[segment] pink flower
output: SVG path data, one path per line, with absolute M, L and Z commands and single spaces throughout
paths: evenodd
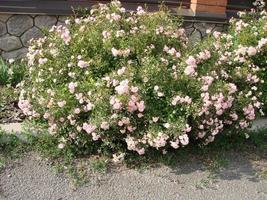
M 78 67 L 83 68 L 85 68 L 89 66 L 89 62 L 83 61 L 84 60 L 79 60 L 78 63 Z
M 136 150 L 139 155 L 144 155 L 145 153 L 145 149 L 143 148 L 139 149 Z
M 202 60 L 206 60 L 210 58 L 211 56 L 210 51 L 206 50 L 204 50 L 204 51 L 199 53 L 198 56 L 198 58 Z
M 79 114 L 81 112 L 79 108 L 76 108 L 74 111 L 75 114 Z
M 44 116 L 43 114 L 44 119 L 48 119 L 50 116 L 50 114 L 46 112 L 45 112 Z
M 267 44 L 267 38 L 263 38 L 258 42 L 258 46 L 260 49 Z
M 137 88 L 139 87 L 133 87 L 132 85 L 131 90 L 131 92 L 136 93 L 137 93 L 139 89 Z
M 145 105 L 144 101 L 139 101 L 141 102 L 137 102 L 136 104 L 139 112 L 143 112 L 145 109 Z
M 137 110 L 137 105 L 136 107 L 135 101 L 134 103 L 131 99 L 128 103 L 128 110 L 129 112 L 133 112 Z
M 199 132 L 198 134 L 198 138 L 205 138 L 203 137 L 207 134 L 204 132 Z
M 174 141 L 170 141 L 170 145 L 175 149 L 178 149 L 179 147 L 179 140 L 178 139 Z
M 257 54 L 257 52 L 256 48 L 253 47 L 249 47 L 247 50 L 247 52 L 249 56 L 253 56 Z
M 115 154 L 113 154 L 113 159 L 111 160 L 115 163 L 120 163 L 124 160 L 125 154 L 126 153 L 120 153 L 119 155 Z
M 109 38 L 111 34 L 107 31 L 103 31 L 102 34 L 104 38 L 104 39 L 108 39 Z
M 181 144 L 185 146 L 185 145 L 189 144 L 189 139 L 187 134 L 186 134 L 179 136 L 179 139 L 181 143 Z
M 71 40 L 70 31 L 65 27 L 63 27 L 61 31 L 59 28 L 58 32 L 60 33 L 60 37 L 62 38 L 66 45 L 68 45 Z
M 213 36 L 217 39 L 220 37 L 221 33 L 217 31 L 214 31 L 213 34 Z
M 111 50 L 114 57 L 117 57 L 119 54 L 120 53 L 119 50 L 118 50 L 114 48 L 111 49 Z
M 117 103 L 113 104 L 113 109 L 115 110 L 119 110 L 121 108 L 122 104 L 119 102 L 115 102 Z
M 174 55 L 178 58 L 182 57 L 180 56 L 182 55 L 178 52 Z
M 62 149 L 66 146 L 62 143 L 60 143 L 59 145 L 58 143 L 58 148 L 61 149 Z
M 29 101 L 27 100 L 19 100 L 18 105 L 19 107 L 25 115 L 30 115 L 31 111 L 30 113 L 31 106 Z
M 189 76 L 192 76 L 195 72 L 195 67 L 191 65 L 190 65 L 186 67 L 184 73 Z
M 247 107 L 243 108 L 244 114 L 245 114 L 247 119 L 252 120 L 254 120 L 256 115 L 255 114 L 255 109 L 254 108 L 250 103 Z
M 118 69 L 117 74 L 120 76 L 125 73 L 126 68 L 124 67 L 120 68 L 122 69 Z
M 131 126 L 127 126 L 127 130 L 130 132 L 133 132 L 134 130 L 135 129 Z
M 93 104 L 89 102 L 84 108 L 85 113 L 86 112 L 91 111 L 94 105 Z
M 111 19 L 115 21 L 117 21 L 121 19 L 121 16 L 115 13 L 112 13 L 111 15 Z
M 66 101 L 61 101 L 57 103 L 60 108 L 61 106 L 61 108 L 65 106 L 66 105 Z
M 76 82 L 74 83 L 75 82 L 71 82 L 71 84 L 70 82 L 68 86 L 70 93 L 74 94 L 73 93 L 75 92 L 75 88 L 78 86 Z
M 193 56 L 189 56 L 189 58 L 185 61 L 187 65 L 194 66 L 196 65 L 196 60 Z
M 113 107 L 114 110 L 119 110 L 121 108 L 122 104 L 119 99 L 118 99 L 113 96 L 112 98 L 111 96 L 110 103 Z
M 240 127 L 243 129 L 247 128 L 249 125 L 247 121 L 243 120 L 239 122 Z
M 92 132 L 92 137 L 93 141 L 96 141 L 100 139 L 100 135 L 99 135 L 94 132 Z
M 102 122 L 100 127 L 104 130 L 108 130 L 109 128 L 109 126 L 108 122 Z
M 168 129 L 172 126 L 168 123 L 164 123 L 163 126 L 167 129 Z
M 119 85 L 115 87 L 115 89 L 117 92 L 117 93 L 121 95 L 122 94 L 127 94 L 129 91 L 128 81 L 129 82 L 126 78 L 126 80 L 121 81 Z
M 232 94 L 236 92 L 237 90 L 237 88 L 235 84 L 231 83 L 228 84 L 229 88 L 229 94 Z
M 187 124 L 186 123 L 186 128 L 183 130 L 188 133 L 189 132 L 193 129 Z
M 138 6 L 137 9 L 137 15 L 141 15 L 145 14 L 145 13 L 144 9 L 140 6 Z
M 87 123 L 83 123 L 83 128 L 82 126 L 83 130 L 84 130 L 89 134 L 91 134 L 94 130 L 95 132 L 96 126 L 91 125 Z
M 127 125 L 130 124 L 130 119 L 127 117 L 123 117 L 122 122 Z
M 141 113 L 139 113 L 137 114 L 138 118 L 142 118 L 144 115 Z
M 183 102 L 188 103 L 186 104 L 191 104 L 192 103 L 192 99 L 188 96 L 186 96 L 185 98 L 184 96 Z
M 155 124 L 159 119 L 159 117 L 152 117 L 152 120 Z
M 38 63 L 39 61 L 40 66 L 41 65 L 45 64 L 48 60 L 47 58 L 39 58 Z

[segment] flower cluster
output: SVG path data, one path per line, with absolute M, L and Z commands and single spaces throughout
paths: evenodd
M 258 66 L 249 61 L 263 50 L 267 42 L 262 37 L 255 46 L 236 45 L 232 36 L 228 34 L 215 33 L 208 39 L 213 41 L 192 50 L 187 50 L 187 38 L 179 20 L 166 10 L 150 13 L 139 6 L 136 12 L 126 13 L 119 1 L 113 1 L 108 4 L 100 4 L 92 8 L 89 15 L 73 19 L 68 19 L 65 26 L 53 27 L 46 37 L 33 41 L 28 54 L 28 78 L 24 84 L 25 88 L 21 94 L 20 107 L 31 119 L 47 122 L 49 130 L 59 141 L 59 147 L 63 148 L 67 145 L 73 145 L 79 148 L 108 148 L 115 152 L 113 157 L 116 162 L 120 162 L 124 157 L 127 150 L 136 152 L 141 155 L 145 153 L 148 148 L 154 148 L 165 152 L 170 148 L 177 149 L 187 145 L 192 139 L 201 139 L 206 144 L 213 141 L 216 135 L 229 128 L 246 128 L 255 117 L 261 106 L 260 95 L 257 89 L 261 83 L 261 78 L 258 74 L 260 70 Z

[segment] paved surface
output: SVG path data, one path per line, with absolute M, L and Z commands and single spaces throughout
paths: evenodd
M 228 167 L 218 174 L 216 179 L 209 177 L 209 172 L 204 170 L 202 165 L 196 161 L 196 162 L 186 164 L 173 169 L 164 166 L 139 172 L 135 170 L 126 169 L 112 172 L 102 175 L 93 175 L 87 184 L 75 190 L 71 188 L 69 180 L 63 175 L 53 173 L 50 167 L 36 155 L 29 155 L 18 162 L 7 167 L 0 175 L 0 200 L 88 200 L 140 200 L 175 200 L 180 199 L 191 200 L 267 200 L 267 180 L 259 178 L 256 174 L 255 165 L 245 157 L 238 157 L 235 155 L 230 156 L 230 161 Z
M 141 172 L 134 170 L 126 169 L 115 170 L 103 175 L 92 175 L 87 184 L 74 191 L 70 185 L 70 180 L 62 174 L 56 174 L 52 171 L 50 166 L 37 155 L 31 154 L 18 161 L 12 163 L 0 173 L 0 200 L 126 200 L 162 200 L 246 200 L 267 200 L 267 180 L 258 177 L 257 165 L 262 165 L 267 168 L 267 160 L 260 160 L 256 162 L 244 156 L 236 155 L 229 155 L 229 164 L 226 169 L 222 170 L 215 178 L 211 178 L 209 171 L 205 170 L 202 164 L 197 161 L 191 162 L 178 166 L 173 169 L 163 166 L 146 170 Z M 10 124 L 0 126 L 7 131 L 21 132 L 21 128 L 20 124 Z M 266 119 L 261 119 L 254 124 L 253 129 L 266 127 Z
M 0 124 L 0 128 L 6 131 L 7 132 L 13 132 L 18 133 L 22 131 L 22 127 L 21 123 L 10 123 L 6 124 Z

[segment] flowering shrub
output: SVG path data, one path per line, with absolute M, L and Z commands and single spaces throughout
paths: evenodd
M 214 32 L 205 40 L 200 43 L 190 54 L 203 57 L 203 52 L 207 51 L 211 52 L 210 58 L 199 64 L 198 67 L 202 72 L 206 70 L 210 73 L 208 76 L 201 78 L 205 85 L 200 89 L 206 93 L 202 95 L 204 104 L 203 108 L 204 114 L 207 110 L 205 104 L 209 106 L 215 106 L 216 115 L 221 115 L 225 109 L 230 109 L 228 113 L 230 119 L 224 119 L 224 124 L 234 124 L 235 127 L 243 129 L 249 127 L 250 121 L 255 119 L 258 110 L 263 114 L 262 108 L 263 102 L 267 102 L 266 84 L 267 78 L 266 72 L 267 54 L 267 12 L 263 9 L 266 4 L 262 1 L 256 1 L 257 10 L 252 9 L 252 12 L 239 12 L 240 19 L 230 19 L 230 26 L 227 33 Z M 226 102 L 229 106 L 218 105 L 212 100 L 217 98 L 210 95 L 210 87 L 214 87 L 217 83 L 226 92 L 228 86 L 228 93 L 220 93 L 222 98 L 227 98 Z M 191 73 L 200 73 L 189 66 Z M 211 33 L 208 29 L 206 33 Z M 208 108 L 208 113 L 211 111 Z
M 266 91 L 266 86 L 267 76 L 266 72 L 267 54 L 266 50 L 267 40 L 267 14 L 265 9 L 265 2 L 258 0 L 253 4 L 258 7 L 256 9 L 252 9 L 251 12 L 239 12 L 239 19 L 232 18 L 230 21 L 230 25 L 227 33 L 214 32 L 209 38 L 199 44 L 199 49 L 194 51 L 199 51 L 204 48 L 209 48 L 213 49 L 213 56 L 217 58 L 213 65 L 220 65 L 224 66 L 229 65 L 236 68 L 235 71 L 237 77 L 240 77 L 240 73 L 247 76 L 245 81 L 253 83 L 247 87 L 241 90 L 241 94 L 243 94 L 247 97 L 250 97 L 256 101 L 255 107 L 260 108 L 260 101 L 266 101 L 266 97 L 261 97 L 267 94 Z M 228 79 L 228 71 L 223 69 L 224 76 Z M 243 81 L 240 81 L 237 86 L 242 86 Z M 208 29 L 207 33 L 211 33 Z M 251 69 L 253 73 L 250 72 Z
M 258 71 L 258 75 L 262 80 L 265 84 L 261 84 L 261 87 L 251 86 L 251 90 L 248 94 L 253 94 L 252 90 L 253 91 L 259 90 L 263 94 L 262 97 L 263 103 L 265 104 L 263 108 L 266 113 L 267 109 L 267 75 L 266 71 L 267 57 L 267 14 L 265 9 L 265 2 L 258 0 L 253 4 L 258 7 L 250 12 L 239 12 L 240 19 L 232 19 L 230 22 L 230 28 L 227 36 L 232 44 L 231 45 L 232 57 L 233 57 L 232 61 L 235 62 L 237 60 L 242 63 L 249 65 L 254 68 L 254 70 Z
M 24 84 L 25 88 L 22 92 L 19 105 L 23 112 L 32 119 L 46 121 L 49 127 L 50 132 L 59 139 L 59 148 L 63 148 L 67 145 L 85 149 L 95 147 L 100 149 L 104 147 L 110 149 L 114 152 L 114 160 L 121 160 L 124 154 L 115 154 L 128 150 L 136 152 L 141 155 L 149 148 L 156 148 L 164 152 L 169 148 L 177 149 L 188 144 L 189 140 L 200 139 L 206 144 L 213 141 L 215 136 L 227 128 L 233 127 L 238 129 L 248 127 L 250 121 L 254 119 L 257 111 L 261 105 L 258 91 L 250 88 L 259 86 L 260 79 L 257 75 L 259 68 L 243 60 L 255 53 L 251 49 L 246 48 L 243 56 L 239 51 L 232 53 L 233 41 L 228 35 L 215 32 L 214 39 L 207 40 L 204 47 L 200 46 L 192 51 L 187 51 L 187 38 L 179 20 L 164 9 L 158 12 L 148 13 L 139 6 L 136 12 L 126 13 L 117 0 L 105 5 L 101 4 L 93 8 L 88 16 L 66 20 L 66 26 L 56 26 L 52 28 L 47 36 L 33 42 L 29 49 L 28 58 L 28 78 Z

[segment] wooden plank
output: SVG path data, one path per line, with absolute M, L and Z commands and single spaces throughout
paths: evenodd
M 0 13 L 30 13 L 35 14 L 33 13 L 44 14 L 55 14 L 62 15 L 71 14 L 73 9 L 78 7 L 89 8 L 93 5 L 100 2 L 103 3 L 107 3 L 111 1 L 99 1 L 77 0 L 0 0 Z M 159 4 L 157 0 L 122 0 L 123 6 L 127 9 L 135 9 L 139 5 L 145 6 L 146 4 L 150 10 L 156 10 Z M 186 7 L 183 8 L 188 8 L 190 4 L 189 1 L 191 0 L 178 1 L 172 0 L 168 0 L 164 2 L 167 6 L 179 8 L 181 5 Z
M 253 8 L 253 4 L 254 0 L 228 0 L 227 11 L 226 10 L 227 14 L 228 19 L 229 18 L 234 17 L 238 17 L 237 14 L 238 11 L 251 10 L 249 9 Z
M 82 7 L 90 9 L 92 5 L 94 5 L 98 2 L 104 3 L 109 1 L 98 1 L 78 0 L 80 1 L 74 0 L 0 0 L 0 13 L 33 14 L 39 14 L 62 15 L 68 15 L 73 14 L 72 8 Z M 181 8 L 180 10 L 181 1 L 171 0 L 165 0 L 165 3 L 173 13 L 177 14 L 183 17 L 185 21 L 199 21 L 197 20 L 220 22 L 225 23 L 225 19 L 217 16 L 213 14 L 197 15 L 193 13 L 191 9 L 187 9 L 190 7 L 190 0 L 184 0 L 183 3 L 186 9 Z M 137 6 L 139 5 L 143 6 L 147 5 L 149 11 L 153 11 L 158 10 L 158 0 L 122 0 L 123 6 L 128 10 L 136 10 Z M 178 8 L 179 8 L 179 12 L 177 13 Z

